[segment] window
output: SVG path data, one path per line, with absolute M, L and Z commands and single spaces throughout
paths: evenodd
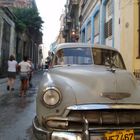
M 106 21 L 110 20 L 112 17 L 112 2 L 113 1 L 109 0 L 106 5 Z
M 112 2 L 113 1 L 109 0 L 108 1 L 106 5 L 106 18 L 104 28 L 104 33 L 105 39 L 111 36 L 112 36 Z
M 85 42 L 85 28 L 82 32 L 82 42 Z
M 110 0 L 109 1 L 107 5 L 107 7 L 108 17 L 111 16 L 112 16 L 112 4 Z
M 91 22 L 90 20 L 87 26 L 87 41 L 90 42 L 91 38 Z
M 99 12 L 98 12 L 95 17 L 94 20 L 94 36 L 98 35 L 99 33 Z

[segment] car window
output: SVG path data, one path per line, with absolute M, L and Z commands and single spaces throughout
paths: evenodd
M 125 66 L 122 58 L 120 54 L 116 51 L 104 49 L 93 48 L 92 51 L 93 52 L 92 55 L 93 53 L 94 64 L 99 65 L 104 65 L 106 66 L 118 68 L 125 69 Z

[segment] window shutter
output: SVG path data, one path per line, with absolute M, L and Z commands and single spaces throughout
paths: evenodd
M 112 36 L 112 17 L 109 21 L 104 24 L 104 35 L 105 39 L 111 36 Z
M 111 18 L 108 22 L 108 37 L 111 36 L 112 36 L 112 20 Z
M 104 34 L 105 40 L 108 36 L 108 23 L 107 21 L 104 25 Z

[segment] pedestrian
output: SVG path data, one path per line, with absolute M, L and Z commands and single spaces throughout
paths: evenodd
M 26 91 L 28 87 L 29 74 L 31 66 L 27 61 L 28 61 L 28 57 L 26 56 L 24 56 L 23 61 L 22 60 L 19 64 L 20 76 L 21 84 L 20 89 L 20 93 L 19 95 L 20 97 L 23 96 L 21 97 L 26 96 Z
M 34 65 L 30 57 L 28 60 L 28 62 L 31 66 L 29 73 L 29 87 L 32 87 L 32 83 L 31 82 L 34 70 Z
M 8 61 L 8 77 L 7 86 L 7 90 L 9 90 L 13 91 L 14 90 L 14 86 L 16 77 L 16 72 L 18 63 L 17 62 L 15 59 L 14 55 L 10 55 L 10 57 Z

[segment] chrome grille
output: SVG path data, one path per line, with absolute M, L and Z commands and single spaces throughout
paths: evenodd
M 43 125 L 45 128 L 48 124 L 49 127 L 52 127 L 58 129 L 72 130 L 81 131 L 83 130 L 83 126 L 85 125 L 85 119 L 88 123 L 88 126 L 89 130 L 93 130 L 95 128 L 97 130 L 101 128 L 105 128 L 105 130 L 108 128 L 116 129 L 129 128 L 127 127 L 133 128 L 131 127 L 136 127 L 140 128 L 140 110 L 120 110 L 115 109 L 110 110 L 92 110 L 86 111 L 87 110 L 82 111 L 76 110 L 70 110 L 66 117 L 58 116 L 52 116 L 46 120 L 41 121 L 44 122 Z
M 83 117 L 86 118 L 89 124 L 89 127 L 93 125 L 95 126 L 110 125 L 125 126 L 129 125 L 128 126 L 140 125 L 140 111 L 138 110 L 105 110 L 83 111 L 75 111 L 71 110 L 68 115 L 67 118 L 68 116 L 69 125 L 74 122 L 75 123 L 81 123 L 81 125 L 83 121 Z

